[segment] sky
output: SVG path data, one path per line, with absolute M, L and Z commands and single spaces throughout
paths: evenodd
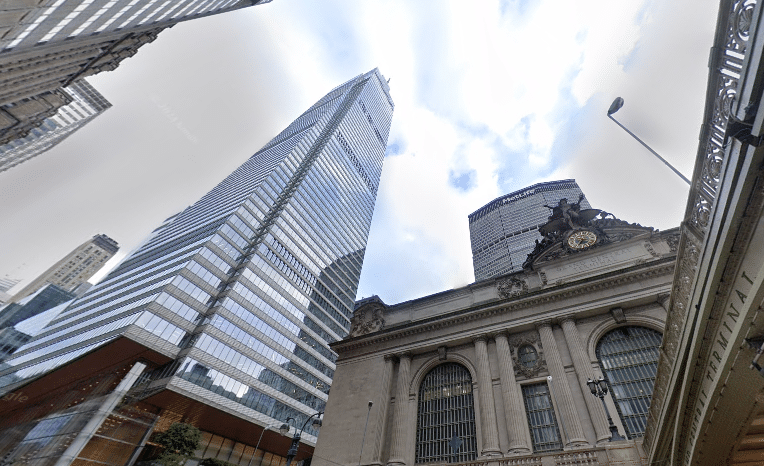
M 614 116 L 690 179 L 692 175 L 705 100 L 709 56 L 719 3 L 708 0 L 623 0 L 615 1 L 494 0 L 466 1 L 424 0 L 275 0 L 267 4 L 178 24 L 112 71 L 87 78 L 114 106 L 52 150 L 0 174 L 0 277 L 22 279 L 15 291 L 95 234 L 105 233 L 120 243 L 121 251 L 106 266 L 112 268 L 166 218 L 196 201 L 333 87 L 376 67 L 389 79 L 395 111 L 357 298 L 379 295 L 388 305 L 467 285 L 474 281 L 467 216 L 493 199 L 538 182 L 575 178 L 592 206 L 612 213 L 621 219 L 660 229 L 678 227 L 684 215 L 689 187 L 605 115 L 614 97 L 623 96 L 626 105 Z

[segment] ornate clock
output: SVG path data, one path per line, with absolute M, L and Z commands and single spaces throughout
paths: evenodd
M 596 233 L 590 230 L 576 230 L 569 235 L 567 239 L 567 243 L 570 248 L 576 250 L 581 250 L 586 249 L 594 245 L 597 241 L 597 237 Z

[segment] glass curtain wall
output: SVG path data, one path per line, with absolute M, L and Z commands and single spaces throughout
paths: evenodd
M 393 109 L 386 81 L 376 69 L 332 90 L 198 202 L 169 219 L 107 277 L 53 321 L 37 338 L 21 348 L 0 372 L 0 388 L 43 373 L 122 336 L 140 338 L 141 343 L 176 360 L 172 365 L 177 377 L 170 378 L 165 370 L 159 372 L 169 383 L 194 384 L 193 394 L 203 401 L 219 396 L 241 403 L 243 415 L 255 416 L 246 407 L 282 421 L 289 415 L 300 422 L 324 406 L 335 367 L 336 356 L 327 345 L 347 335 L 373 211 Z M 310 426 L 305 433 L 316 435 Z

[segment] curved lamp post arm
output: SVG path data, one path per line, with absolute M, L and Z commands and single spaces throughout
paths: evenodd
M 617 97 L 613 102 L 607 112 L 607 116 L 630 135 L 646 148 L 669 168 L 684 181 L 691 186 L 691 182 L 680 172 L 637 136 L 627 128 L 615 119 L 612 115 L 618 111 L 622 107 L 624 102 L 621 97 Z
M 256 445 L 256 447 L 248 464 L 248 466 L 251 466 L 252 461 L 254 458 L 259 448 L 259 445 L 261 441 L 266 430 L 273 428 L 278 427 L 278 425 L 270 425 L 265 427 L 262 431 L 258 441 Z
M 295 433 L 289 450 L 287 456 L 287 461 L 285 466 L 290 466 L 292 461 L 296 455 L 298 450 L 301 435 L 309 421 L 316 416 L 320 416 L 325 413 L 320 411 L 308 417 L 304 423 L 300 431 Z M 321 420 L 317 419 L 313 424 L 321 425 Z M 293 418 L 290 419 L 294 420 Z

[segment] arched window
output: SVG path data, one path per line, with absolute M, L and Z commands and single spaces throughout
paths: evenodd
M 419 390 L 415 463 L 473 461 L 477 456 L 477 447 L 475 425 L 475 416 L 471 376 L 468 370 L 460 364 L 452 363 L 445 363 L 434 368 L 425 376 Z
M 644 327 L 630 326 L 615 329 L 604 335 L 597 344 L 596 355 L 602 369 L 609 383 L 611 392 L 628 437 L 636 437 L 644 435 L 647 413 L 650 405 L 657 368 L 657 364 L 662 336 L 659 332 Z

